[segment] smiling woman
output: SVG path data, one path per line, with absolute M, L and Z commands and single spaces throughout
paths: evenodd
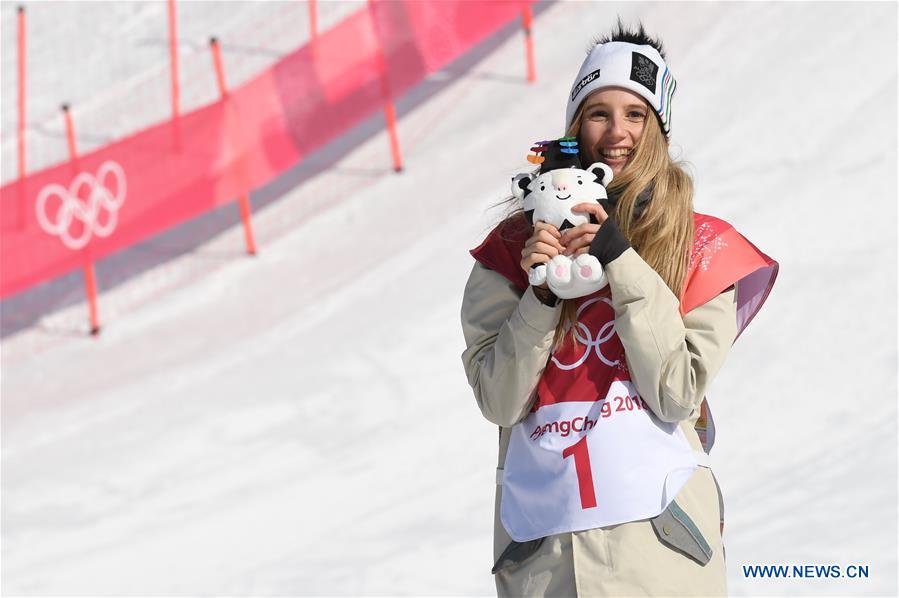
M 647 35 L 642 26 L 630 32 L 620 24 L 612 34 L 595 42 L 572 84 L 566 107 L 566 148 L 578 145 L 571 165 L 552 164 L 552 176 L 542 176 L 543 193 L 566 199 L 571 167 L 584 175 L 613 175 L 602 198 L 570 207 L 593 216 L 589 221 L 563 228 L 515 213 L 498 225 L 472 254 L 476 261 L 465 289 L 461 316 L 467 348 L 461 357 L 482 415 L 500 427 L 493 571 L 499 595 L 632 595 L 707 596 L 727 594 L 723 541 L 723 502 L 707 458 L 715 434 L 704 391 L 723 365 L 732 344 L 765 301 L 778 267 L 724 221 L 693 212 L 693 182 L 670 156 L 671 103 L 676 86 L 660 42 Z M 529 285 L 528 269 L 563 255 L 590 253 L 604 267 L 609 285 L 584 296 L 561 300 L 545 285 Z
M 650 109 L 645 101 L 635 94 L 622 88 L 607 88 L 595 92 L 584 102 L 575 117 L 575 121 L 579 123 L 579 135 L 580 145 L 588 162 L 594 162 L 600 159 L 611 167 L 616 176 L 621 173 L 643 132 L 645 119 Z
M 679 258 L 687 253 L 693 238 L 693 183 L 685 170 L 668 153 L 669 142 L 661 116 L 641 94 L 625 87 L 612 85 L 607 87 L 601 86 L 589 93 L 570 117 L 567 134 L 577 138 L 588 162 L 599 160 L 609 165 L 615 176 L 610 186 L 610 197 L 616 198 L 612 211 L 617 228 L 640 255 L 662 278 L 676 295 L 681 296 L 686 272 L 687 261 Z M 575 239 L 568 237 L 562 239 L 577 250 L 589 247 L 595 237 L 592 230 Z M 634 44 L 618 42 L 625 52 Z M 562 320 L 571 323 L 570 309 Z M 658 56 L 662 61 L 661 44 L 654 41 L 658 46 Z

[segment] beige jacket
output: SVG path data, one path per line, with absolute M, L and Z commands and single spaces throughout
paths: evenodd
M 556 595 L 603 596 L 653 595 L 658 596 L 726 595 L 726 575 L 719 526 L 721 516 L 716 484 L 709 468 L 700 468 L 680 491 L 675 501 L 692 519 L 712 549 L 712 559 L 703 566 L 661 542 L 649 520 L 549 536 L 536 553 L 519 564 L 502 568 L 495 576 L 498 594 L 511 596 Z M 633 249 L 629 249 L 606 267 L 615 315 L 615 328 L 624 348 L 632 380 L 647 405 L 663 421 L 678 421 L 693 449 L 702 450 L 694 427 L 706 387 L 721 367 L 737 333 L 735 294 L 733 287 L 681 318 L 678 300 L 659 276 Z M 512 426 L 524 419 L 534 400 L 537 383 L 549 358 L 554 333 L 562 308 L 543 305 L 529 288 L 523 295 L 505 278 L 476 262 L 466 286 L 461 313 L 466 346 L 462 360 L 479 408 L 488 420 L 500 426 L 498 469 L 503 468 Z M 497 486 L 494 537 L 494 562 L 511 541 L 499 519 L 501 486 Z

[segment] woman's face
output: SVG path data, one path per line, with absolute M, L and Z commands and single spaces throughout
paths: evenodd
M 585 108 L 582 114 L 579 137 L 579 144 L 587 159 L 586 164 L 602 161 L 611 167 L 614 175 L 618 175 L 630 159 L 630 155 L 641 135 L 650 109 L 646 101 L 639 96 L 622 88 L 606 88 L 593 93 L 585 99 Z

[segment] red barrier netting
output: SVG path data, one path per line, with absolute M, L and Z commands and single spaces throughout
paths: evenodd
M 386 101 L 395 98 L 518 16 L 531 1 L 434 1 L 403 0 L 371 3 L 230 93 L 223 99 L 85 154 L 72 161 L 40 171 L 0 188 L 0 294 L 2 298 L 83 266 L 223 204 L 266 183 L 327 142 L 384 107 Z

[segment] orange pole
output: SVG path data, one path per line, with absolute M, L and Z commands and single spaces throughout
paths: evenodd
M 20 183 L 18 190 L 17 228 L 22 231 L 25 227 L 25 221 L 26 203 L 23 180 L 26 173 L 26 144 L 25 139 L 26 109 L 26 31 L 25 10 L 23 6 L 17 6 L 17 19 L 18 55 L 17 59 L 18 67 L 18 121 L 17 125 L 18 147 L 18 176 Z
M 403 170 L 396 124 L 395 111 L 393 102 L 389 98 L 385 100 L 385 116 L 387 123 L 390 140 L 391 153 L 394 165 L 394 171 L 398 173 Z
M 96 281 L 95 273 L 93 263 L 89 260 L 85 263 L 84 270 L 86 291 L 88 300 L 90 323 L 90 331 L 92 335 L 98 335 L 100 331 L 100 327 L 97 302 Z M 64 115 L 67 139 L 70 158 L 74 163 L 78 157 L 73 123 L 70 110 L 68 104 L 63 104 L 62 108 Z
M 70 108 L 68 104 L 64 104 L 61 106 L 64 116 L 66 130 L 68 147 L 70 158 L 73 161 L 77 159 L 77 150 L 72 117 L 70 112 Z
M 316 0 L 309 0 L 308 4 L 309 8 L 310 30 L 310 35 L 312 40 L 316 39 L 318 35 L 317 20 L 317 11 Z
M 25 10 L 23 6 L 18 6 L 17 12 L 18 28 L 18 175 L 20 179 L 24 178 L 26 170 L 25 135 L 26 107 L 26 41 Z
M 244 229 L 245 241 L 248 255 L 256 255 L 256 246 L 252 227 L 251 216 L 251 209 L 247 192 L 243 192 L 239 198 L 239 206 Z M 220 94 L 223 99 L 229 95 L 225 78 L 220 46 L 217 38 L 211 37 L 210 42 L 213 58 L 213 62 Z
M 247 193 L 242 193 L 239 199 L 239 205 L 241 217 L 244 227 L 245 244 L 249 255 L 256 255 L 256 249 L 253 231 L 251 221 L 251 208 Z
M 525 6 L 523 13 L 523 21 L 526 47 L 527 67 L 527 81 L 532 83 L 536 81 L 536 76 L 534 54 L 532 34 L 532 13 L 530 4 Z
M 175 0 L 168 0 L 169 43 L 170 49 L 170 63 L 171 85 L 172 107 L 172 120 L 177 119 L 180 114 L 180 93 L 177 42 L 177 34 L 176 11 Z
M 221 54 L 220 45 L 216 37 L 209 38 L 213 57 L 213 63 L 216 75 L 217 82 L 221 97 L 224 97 L 228 95 L 227 85 L 225 79 L 222 59 Z
M 86 290 L 89 300 L 89 314 L 91 325 L 90 333 L 95 336 L 99 334 L 100 330 L 97 301 L 96 280 L 94 267 L 92 262 L 86 262 L 84 269 Z
M 403 168 L 396 123 L 396 118 L 394 105 L 387 75 L 387 70 L 386 61 L 380 43 L 380 38 L 378 38 L 379 47 L 378 50 L 378 66 L 380 73 L 381 90 L 384 103 L 384 107 L 385 119 L 387 124 L 390 142 L 390 146 L 393 162 L 395 172 L 402 172 Z M 377 22 L 373 12 L 375 9 L 374 0 L 368 0 L 369 13 L 372 19 L 374 28 L 377 30 Z

